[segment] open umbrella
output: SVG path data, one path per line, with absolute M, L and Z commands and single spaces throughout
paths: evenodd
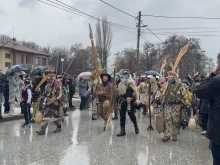
M 34 77 L 36 74 L 37 73 L 40 71 L 42 71 L 42 72 L 47 69 L 49 68 L 45 66 L 40 66 L 33 68 L 30 72 L 30 77 Z
M 89 72 L 84 72 L 80 73 L 77 77 L 87 77 L 91 75 L 93 73 Z
M 155 76 L 160 76 L 160 74 L 158 72 L 150 70 L 151 71 L 146 71 L 145 74 Z
M 26 66 L 28 65 L 22 64 L 18 64 L 20 65 L 15 65 L 11 67 L 6 71 L 6 75 L 8 75 L 12 73 L 20 71 L 28 67 Z

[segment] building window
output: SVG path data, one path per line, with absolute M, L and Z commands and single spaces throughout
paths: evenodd
M 5 62 L 5 67 L 10 67 L 10 62 Z
M 24 61 L 24 55 L 21 55 L 21 62 L 23 65 Z
M 46 58 L 36 57 L 36 61 L 35 64 L 38 65 L 46 66 Z
M 42 65 L 45 66 L 46 66 L 46 58 L 42 58 Z
M 9 53 L 5 53 L 5 58 L 10 59 L 10 54 Z
M 36 60 L 35 64 L 39 65 L 39 59 L 41 58 L 37 57 L 36 56 Z

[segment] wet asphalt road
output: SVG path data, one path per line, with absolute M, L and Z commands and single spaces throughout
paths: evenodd
M 39 136 L 35 133 L 40 126 L 36 124 L 32 124 L 31 128 L 22 128 L 23 120 L 19 120 L 1 123 L 0 126 L 0 165 L 90 165 L 88 164 L 95 165 L 212 165 L 212 160 L 211 153 L 207 146 L 209 142 L 204 136 L 200 135 L 200 130 L 191 131 L 187 130 L 181 130 L 180 135 L 177 142 L 170 141 L 164 144 L 161 140 L 162 135 L 158 134 L 156 130 L 152 131 L 147 131 L 149 124 L 149 118 L 138 112 L 136 114 L 140 131 L 139 135 L 135 135 L 133 125 L 127 115 L 126 131 L 127 135 L 123 137 L 117 137 L 116 135 L 120 130 L 120 125 L 119 120 L 111 121 L 108 133 L 103 132 L 103 123 L 102 119 L 95 120 L 91 120 L 92 109 L 82 110 L 81 112 L 78 108 L 77 110 L 69 112 L 69 116 L 65 117 L 65 121 L 63 124 L 62 132 L 57 134 L 53 133 L 56 127 L 51 120 L 46 135 Z M 155 119 L 153 119 L 153 126 L 155 129 Z

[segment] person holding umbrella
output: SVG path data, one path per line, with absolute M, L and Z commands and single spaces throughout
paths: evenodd
M 18 72 L 19 72 L 23 69 L 27 67 L 26 65 L 22 64 L 18 65 L 15 65 L 10 68 L 6 71 L 6 75 L 8 76 L 7 78 L 9 82 L 9 96 L 10 110 L 10 114 L 12 115 L 16 114 L 14 112 L 14 105 L 15 101 L 20 102 L 21 100 L 20 96 L 20 92 L 19 88 L 20 80 Z

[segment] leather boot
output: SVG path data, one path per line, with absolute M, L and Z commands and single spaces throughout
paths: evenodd
M 104 124 L 103 131 L 106 131 L 106 127 L 107 121 L 104 121 Z
M 61 132 L 61 125 L 57 125 L 57 127 L 55 131 L 53 132 L 56 133 Z
M 119 136 L 125 136 L 126 134 L 125 130 L 125 126 L 121 126 L 121 132 L 116 135 Z
M 172 138 L 173 141 L 177 141 L 177 135 L 173 135 Z
M 134 123 L 135 133 L 138 134 L 139 133 L 139 129 L 137 123 Z
M 164 142 L 168 142 L 166 141 L 170 140 L 170 137 L 168 136 L 163 136 L 165 137 L 161 140 Z

